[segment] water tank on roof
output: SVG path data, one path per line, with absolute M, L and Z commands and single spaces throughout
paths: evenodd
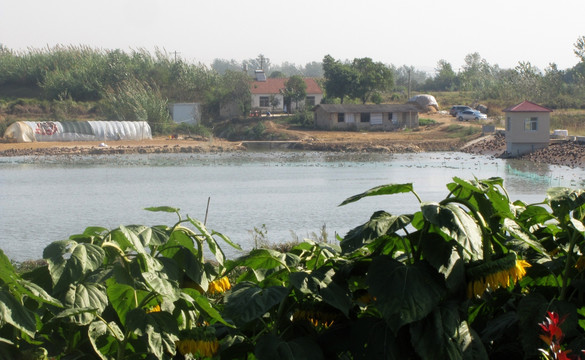
M 266 76 L 263 70 L 255 70 L 255 75 L 256 81 L 260 81 L 265 82 L 266 80 Z

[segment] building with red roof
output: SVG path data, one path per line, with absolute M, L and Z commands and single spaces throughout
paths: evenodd
M 513 156 L 523 155 L 548 146 L 550 141 L 550 115 L 553 110 L 529 101 L 524 101 L 516 105 L 511 106 L 503 110 L 506 115 L 506 149 L 507 153 Z
M 289 112 L 295 110 L 296 104 L 285 104 L 282 93 L 289 78 L 266 78 L 263 72 L 256 72 L 256 80 L 252 82 L 250 88 L 252 96 L 252 109 L 259 109 L 263 111 L 280 111 Z M 323 92 L 317 82 L 312 78 L 303 78 L 306 85 L 306 96 L 305 100 L 300 102 L 298 106 L 305 106 L 312 107 L 320 103 L 323 97 Z
M 283 93 L 288 78 L 267 78 L 265 74 L 262 70 L 255 70 L 255 80 L 250 82 L 251 102 L 251 110 L 260 114 L 269 112 L 290 112 L 296 109 L 297 104 L 293 103 L 285 104 Z M 323 92 L 315 79 L 311 78 L 303 78 L 306 85 L 306 98 L 298 103 L 299 107 L 304 106 L 311 108 L 316 105 L 320 104 L 323 98 Z M 229 102 L 221 105 L 220 110 L 220 117 L 227 118 L 241 115 L 241 111 L 235 102 Z

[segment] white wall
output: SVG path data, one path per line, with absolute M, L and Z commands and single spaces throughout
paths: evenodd
M 171 116 L 172 116 L 174 122 L 179 123 L 187 123 L 195 125 L 199 123 L 201 119 L 201 112 L 199 103 L 177 103 L 170 105 Z

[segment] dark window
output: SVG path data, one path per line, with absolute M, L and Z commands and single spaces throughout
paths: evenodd
M 338 113 L 337 116 L 338 123 L 344 122 L 344 113 Z
M 370 113 L 361 113 L 360 116 L 360 122 L 370 122 Z
M 269 97 L 267 96 L 260 96 L 259 101 L 259 106 L 262 107 L 269 107 Z
M 313 96 L 307 96 L 305 100 L 305 105 L 308 106 L 314 106 L 315 104 L 315 97 Z

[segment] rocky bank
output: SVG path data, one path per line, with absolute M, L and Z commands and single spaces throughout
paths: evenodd
M 517 157 L 519 159 L 546 164 L 565 166 L 573 168 L 585 168 L 585 145 L 571 140 L 553 142 L 546 148 L 538 150 L 532 153 Z M 461 148 L 461 152 L 484 155 L 488 155 L 500 158 L 507 158 L 505 138 L 503 134 L 496 134 L 483 137 L 473 142 L 467 144 Z

